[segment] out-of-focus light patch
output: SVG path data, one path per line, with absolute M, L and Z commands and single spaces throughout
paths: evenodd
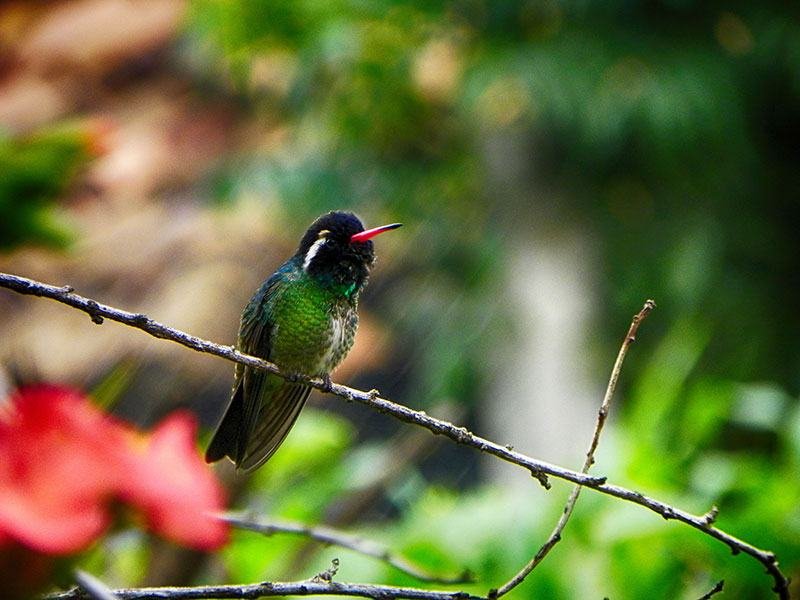
M 262 91 L 281 97 L 287 96 L 295 82 L 298 70 L 298 58 L 294 53 L 287 51 L 273 51 L 259 55 L 252 60 L 250 71 L 250 85 L 253 91 Z
M 613 544 L 621 541 L 642 538 L 648 538 L 658 532 L 660 523 L 645 511 L 639 510 L 627 503 L 619 502 L 611 506 L 596 517 L 596 526 L 594 534 L 608 544 Z
M 497 79 L 487 86 L 483 93 L 478 97 L 476 108 L 480 117 L 490 125 L 496 127 L 504 127 L 512 124 L 525 115 L 535 118 L 537 112 L 536 107 L 526 86 L 518 77 L 506 76 Z
M 744 21 L 738 16 L 729 12 L 722 12 L 714 26 L 714 34 L 717 41 L 728 53 L 738 56 L 749 53 L 754 48 L 754 38 L 750 29 Z
M 428 483 L 421 473 L 410 468 L 403 476 L 394 481 L 387 491 L 387 495 L 392 504 L 399 507 L 409 507 L 413 505 L 414 501 L 424 493 Z
M 462 68 L 462 61 L 455 46 L 450 40 L 436 39 L 425 45 L 415 58 L 412 74 L 414 84 L 422 96 L 430 101 L 447 102 L 453 98 L 461 78 Z
M 607 205 L 610 214 L 623 225 L 633 227 L 642 225 L 652 220 L 654 215 L 654 200 L 650 191 L 641 180 L 629 178 L 623 178 L 611 182 L 606 191 Z
M 353 489 L 363 489 L 371 486 L 382 478 L 387 467 L 397 459 L 392 455 L 390 446 L 374 443 L 362 443 L 347 455 L 348 488 Z
M 766 383 L 741 386 L 737 395 L 732 412 L 732 418 L 737 422 L 754 428 L 773 429 L 782 421 L 786 407 L 791 400 L 789 396 L 777 385 Z
M 737 478 L 736 465 L 728 456 L 721 454 L 710 454 L 704 456 L 694 465 L 690 477 L 691 484 L 694 489 L 709 497 L 717 497 L 723 494 L 730 488 Z
M 38 69 L 51 69 L 76 68 L 89 73 L 102 73 L 110 71 L 126 61 L 131 54 L 144 55 L 166 45 L 178 31 L 187 5 L 186 1 L 158 0 L 138 4 L 117 0 L 79 0 L 72 2 L 53 3 L 31 26 L 20 48 L 22 60 Z
M 68 111 L 68 101 L 59 90 L 46 81 L 37 76 L 26 73 L 21 73 L 16 77 L 7 79 L 0 95 L 0 127 L 12 134 L 25 132 L 47 125 Z M 0 25 L 0 40 L 5 38 Z
M 138 578 L 140 574 L 146 572 L 149 558 L 149 549 L 147 545 L 147 534 L 138 529 L 126 529 L 108 534 L 102 542 L 94 547 L 82 557 L 82 564 L 93 572 L 103 572 L 103 582 L 110 587 L 123 587 Z

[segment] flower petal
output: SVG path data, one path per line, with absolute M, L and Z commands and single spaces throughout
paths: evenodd
M 227 541 L 227 525 L 212 515 L 223 510 L 225 505 L 224 493 L 209 469 L 199 458 L 195 443 L 197 426 L 194 416 L 186 411 L 172 414 L 153 432 L 143 454 L 131 464 L 121 489 L 124 500 L 141 508 L 151 528 L 156 532 L 177 542 L 200 549 L 215 549 Z
M 196 422 L 190 413 L 177 413 L 167 419 L 149 436 L 98 410 L 80 392 L 56 386 L 37 386 L 19 390 L 0 414 L 0 541 L 14 539 L 35 550 L 52 554 L 71 553 L 85 548 L 110 525 L 109 503 L 115 499 L 120 499 L 141 510 L 154 531 L 177 542 L 201 549 L 217 548 L 227 540 L 227 526 L 211 515 L 224 509 L 224 492 L 199 455 L 195 446 Z

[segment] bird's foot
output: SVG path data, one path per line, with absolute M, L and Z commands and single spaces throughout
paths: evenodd
M 322 386 L 320 390 L 325 393 L 329 393 L 333 390 L 333 385 L 330 374 L 326 374 L 321 377 L 322 381 Z
M 285 373 L 285 378 L 287 382 L 292 383 L 298 383 L 304 380 L 304 375 L 300 373 L 296 372 Z

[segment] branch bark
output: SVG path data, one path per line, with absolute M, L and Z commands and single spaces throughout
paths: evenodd
M 237 528 L 252 531 L 268 536 L 282 533 L 287 534 L 302 535 L 322 543 L 342 547 L 378 559 L 419 580 L 430 583 L 449 584 L 469 583 L 474 580 L 468 571 L 453 577 L 447 577 L 435 575 L 426 572 L 402 557 L 394 553 L 386 546 L 325 526 L 309 526 L 304 524 L 292 523 L 269 522 L 250 519 L 242 515 L 228 513 L 219 516 L 225 522 Z
M 611 402 L 616 390 L 617 383 L 625 357 L 629 348 L 635 340 L 640 325 L 648 315 L 656 307 L 654 300 L 647 300 L 642 308 L 633 318 L 616 358 L 604 396 L 603 400 L 599 409 L 591 443 L 587 453 L 581 472 L 587 473 L 595 461 L 594 456 L 599 443 L 599 439 L 609 414 Z M 520 584 L 542 561 L 561 539 L 561 535 L 571 516 L 582 489 L 582 485 L 576 485 L 570 494 L 559 519 L 555 527 L 546 541 L 532 559 L 513 577 L 496 591 L 490 592 L 489 596 L 500 597 L 506 594 Z
M 464 592 L 425 590 L 414 588 L 352 583 L 329 582 L 308 580 L 296 582 L 266 582 L 244 585 L 224 585 L 189 587 L 160 587 L 112 590 L 113 595 L 120 600 L 195 600 L 218 599 L 253 599 L 265 597 L 292 596 L 333 595 L 370 598 L 417 600 L 482 600 Z M 46 596 L 44 600 L 91 600 L 91 596 L 78 587 L 65 592 Z
M 304 378 L 310 386 L 352 402 L 357 402 L 404 422 L 425 428 L 437 435 L 444 435 L 459 444 L 471 447 L 527 470 L 545 487 L 549 487 L 548 475 L 590 488 L 604 494 L 643 506 L 667 519 L 678 520 L 726 544 L 734 554 L 745 553 L 761 563 L 775 582 L 774 591 L 783 600 L 789 598 L 788 580 L 780 570 L 774 553 L 760 549 L 716 527 L 705 516 L 697 516 L 633 490 L 607 483 L 605 477 L 595 477 L 532 458 L 476 435 L 466 429 L 380 397 L 378 390 L 366 392 L 338 384 L 330 384 L 320 379 Z M 262 359 L 241 353 L 231 346 L 219 345 L 172 328 L 151 319 L 145 314 L 122 311 L 76 294 L 71 286 L 57 287 L 14 275 L 0 273 L 0 286 L 24 294 L 49 298 L 86 312 L 94 323 L 101 324 L 105 318 L 140 329 L 155 337 L 174 341 L 192 349 L 221 357 L 285 377 L 275 365 Z

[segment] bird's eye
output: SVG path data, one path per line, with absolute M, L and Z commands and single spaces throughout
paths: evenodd
M 330 231 L 326 229 L 322 229 L 318 234 L 318 239 L 321 239 L 326 237 L 330 232 Z

